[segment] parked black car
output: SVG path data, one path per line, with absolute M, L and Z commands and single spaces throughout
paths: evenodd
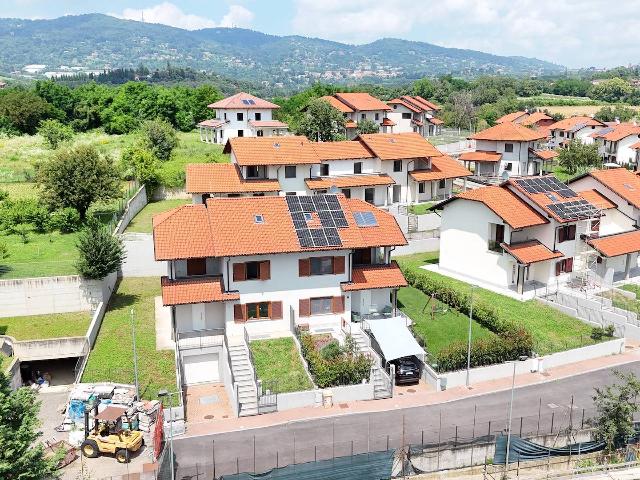
M 398 385 L 419 383 L 422 369 L 422 362 L 415 356 L 408 356 L 393 360 L 388 363 L 395 365 L 395 384 Z

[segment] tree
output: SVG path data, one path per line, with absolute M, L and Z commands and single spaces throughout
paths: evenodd
M 596 387 L 593 399 L 597 413 L 595 420 L 596 435 L 599 440 L 605 442 L 607 452 L 611 452 L 623 444 L 626 439 L 634 434 L 634 424 L 633 420 L 634 414 L 640 410 L 638 400 L 640 393 L 640 380 L 632 373 L 626 374 L 615 370 L 614 375 L 623 383 L 618 383 L 602 388 Z
M 558 157 L 559 164 L 570 174 L 574 174 L 579 171 L 585 171 L 589 168 L 599 165 L 601 161 L 597 144 L 583 144 L 579 139 L 573 139 L 567 147 L 560 149 Z
M 471 128 L 476 118 L 476 114 L 471 93 L 467 92 L 456 92 L 451 95 L 452 107 L 451 109 L 452 113 L 452 122 L 454 126 L 461 128 L 467 128 L 471 130 Z
M 175 131 L 171 124 L 162 120 L 151 120 L 144 123 L 141 131 L 143 144 L 155 157 L 162 161 L 167 161 L 170 157 L 172 152 L 178 144 L 178 139 Z
M 127 176 L 136 178 L 141 183 L 145 185 L 148 198 L 151 198 L 154 192 L 160 184 L 160 172 L 158 159 L 150 152 L 143 148 L 134 146 L 124 151 L 122 155 L 122 163 L 125 168 Z
M 50 120 L 43 120 L 40 125 L 38 132 L 42 137 L 46 145 L 50 148 L 56 150 L 61 143 L 72 139 L 74 134 L 73 129 L 57 120 L 52 119 Z
M 420 96 L 426 99 L 432 98 L 435 92 L 435 87 L 434 82 L 427 78 L 423 78 L 414 82 L 412 87 L 412 91 L 414 95 Z
M 42 187 L 43 197 L 45 201 L 53 210 L 68 207 L 73 207 L 78 211 L 82 220 L 86 219 L 86 213 L 91 204 L 97 200 L 106 200 L 119 197 L 120 191 L 119 176 L 111 157 L 102 154 L 94 147 L 90 145 L 79 145 L 71 149 L 57 151 L 51 160 L 41 165 L 37 174 L 37 182 Z
M 345 119 L 340 111 L 330 105 L 327 101 L 319 99 L 313 99 L 307 105 L 306 111 L 297 128 L 296 134 L 304 135 L 309 139 L 313 141 L 336 141 L 339 135 L 344 128 L 345 123 Z
M 607 80 L 605 80 L 597 84 L 592 86 L 589 92 L 590 97 L 594 99 L 610 102 L 617 102 L 622 100 L 633 92 L 633 87 L 624 79 L 617 77 Z
M 21 133 L 35 134 L 38 127 L 41 121 L 48 118 L 54 118 L 58 116 L 53 106 L 44 100 L 32 91 L 19 88 L 15 88 L 0 96 L 0 117 L 6 118 L 13 128 Z
M 380 129 L 379 125 L 375 122 L 371 120 L 367 119 L 361 119 L 357 124 L 357 135 L 364 134 L 370 134 L 379 133 Z
M 47 478 L 57 478 L 56 465 L 60 457 L 44 459 L 44 449 L 41 443 L 35 443 L 40 435 L 38 431 L 38 413 L 40 405 L 33 390 L 25 388 L 21 388 L 15 391 L 11 391 L 9 380 L 4 373 L 0 370 L 0 446 L 0 478 L 7 480 L 41 480 Z
M 632 109 L 623 105 L 617 105 L 613 108 L 610 106 L 604 106 L 595 114 L 595 118 L 603 122 L 612 122 L 618 120 L 622 122 L 626 122 L 632 119 L 636 114 L 635 110 Z
M 79 253 L 79 257 L 76 266 L 79 275 L 85 278 L 90 279 L 99 280 L 116 271 L 121 267 L 126 255 L 122 241 L 119 237 L 114 235 L 94 218 L 90 218 L 87 223 L 86 227 L 81 231 L 76 245 Z

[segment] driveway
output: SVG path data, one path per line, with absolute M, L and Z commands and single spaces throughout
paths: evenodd
M 122 236 L 124 243 L 125 249 L 127 253 L 127 257 L 122 267 L 122 273 L 124 277 L 157 277 L 167 274 L 167 269 L 166 262 L 157 262 L 154 258 L 154 253 L 153 238 L 151 234 L 137 233 L 126 233 Z

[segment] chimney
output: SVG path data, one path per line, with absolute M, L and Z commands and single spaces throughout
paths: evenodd
M 615 118 L 614 120 L 616 124 L 620 124 L 620 120 L 619 117 L 615 117 Z

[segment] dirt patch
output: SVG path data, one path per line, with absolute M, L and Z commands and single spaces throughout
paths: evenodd
M 314 348 L 318 351 L 322 350 L 325 346 L 334 341 L 333 335 L 329 334 L 316 334 L 312 335 L 312 339 L 314 346 Z

